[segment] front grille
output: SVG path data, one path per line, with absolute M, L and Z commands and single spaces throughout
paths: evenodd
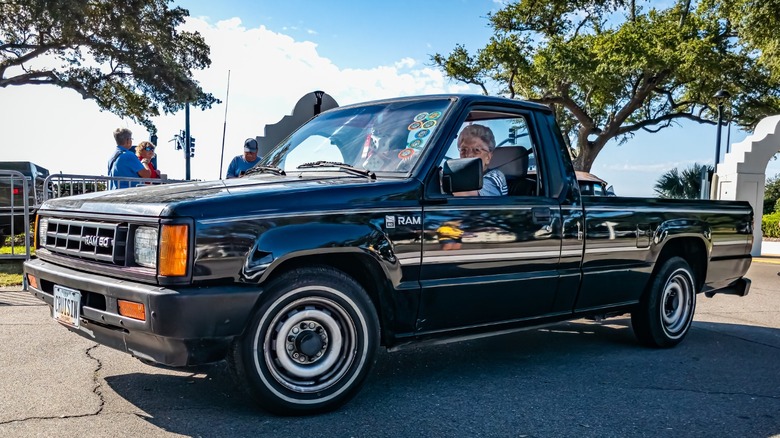
M 45 239 L 40 246 L 52 252 L 84 259 L 109 263 L 121 266 L 125 266 L 128 229 L 127 224 L 114 223 L 108 222 L 49 218 Z

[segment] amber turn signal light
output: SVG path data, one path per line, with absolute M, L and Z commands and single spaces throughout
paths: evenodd
M 160 241 L 159 258 L 159 275 L 164 276 L 183 276 L 187 274 L 188 239 L 188 225 L 184 224 L 177 224 L 175 225 L 163 225 Z
M 38 286 L 37 280 L 33 275 L 29 274 L 27 274 L 28 285 L 36 289 L 40 289 Z
M 139 320 L 145 321 L 145 308 L 144 304 L 123 300 L 119 299 L 121 300 L 117 300 L 120 315 Z

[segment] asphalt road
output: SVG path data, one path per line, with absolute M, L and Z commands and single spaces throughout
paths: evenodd
M 559 437 L 563 436 L 742 437 L 780 437 L 780 264 L 758 262 L 748 272 L 754 284 L 748 297 L 719 296 L 709 299 L 699 294 L 695 322 L 686 340 L 676 348 L 665 350 L 645 349 L 636 343 L 626 317 L 597 323 L 583 320 L 487 339 L 381 354 L 368 382 L 356 399 L 334 413 L 304 418 L 275 417 L 253 407 L 233 386 L 223 363 L 186 370 L 166 370 L 145 365 L 126 354 L 97 345 L 68 332 L 50 319 L 48 308 L 21 291 L 0 291 L 0 436 L 91 437 L 131 436 L 406 437 Z

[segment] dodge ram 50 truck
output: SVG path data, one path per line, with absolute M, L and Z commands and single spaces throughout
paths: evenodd
M 94 342 L 125 351 L 145 362 L 170 366 L 187 366 L 225 359 L 238 384 L 266 409 L 280 414 L 304 414 L 336 408 L 354 396 L 368 375 L 379 346 L 392 350 L 419 343 L 469 338 L 583 317 L 606 317 L 630 313 L 633 330 L 641 344 L 668 348 L 682 341 L 691 325 L 698 293 L 746 295 L 751 282 L 743 277 L 751 264 L 753 214 L 749 203 L 581 196 L 568 151 L 550 108 L 526 102 L 486 96 L 451 95 L 399 98 L 340 107 L 320 114 L 291 134 L 241 179 L 125 189 L 49 200 L 38 210 L 36 258 L 24 264 L 31 293 L 51 306 L 53 320 Z M 497 182 L 495 168 L 506 178 L 506 196 L 478 196 L 487 172 Z M 466 147 L 460 159 L 458 137 L 468 125 L 481 125 L 482 145 Z

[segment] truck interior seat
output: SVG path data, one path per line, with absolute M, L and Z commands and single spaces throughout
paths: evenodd
M 527 178 L 528 168 L 528 158 L 529 152 L 524 146 L 503 146 L 495 149 L 489 167 L 491 169 L 497 169 L 504 173 L 507 180 L 508 192 L 509 196 L 530 196 L 535 194 L 535 184 Z

